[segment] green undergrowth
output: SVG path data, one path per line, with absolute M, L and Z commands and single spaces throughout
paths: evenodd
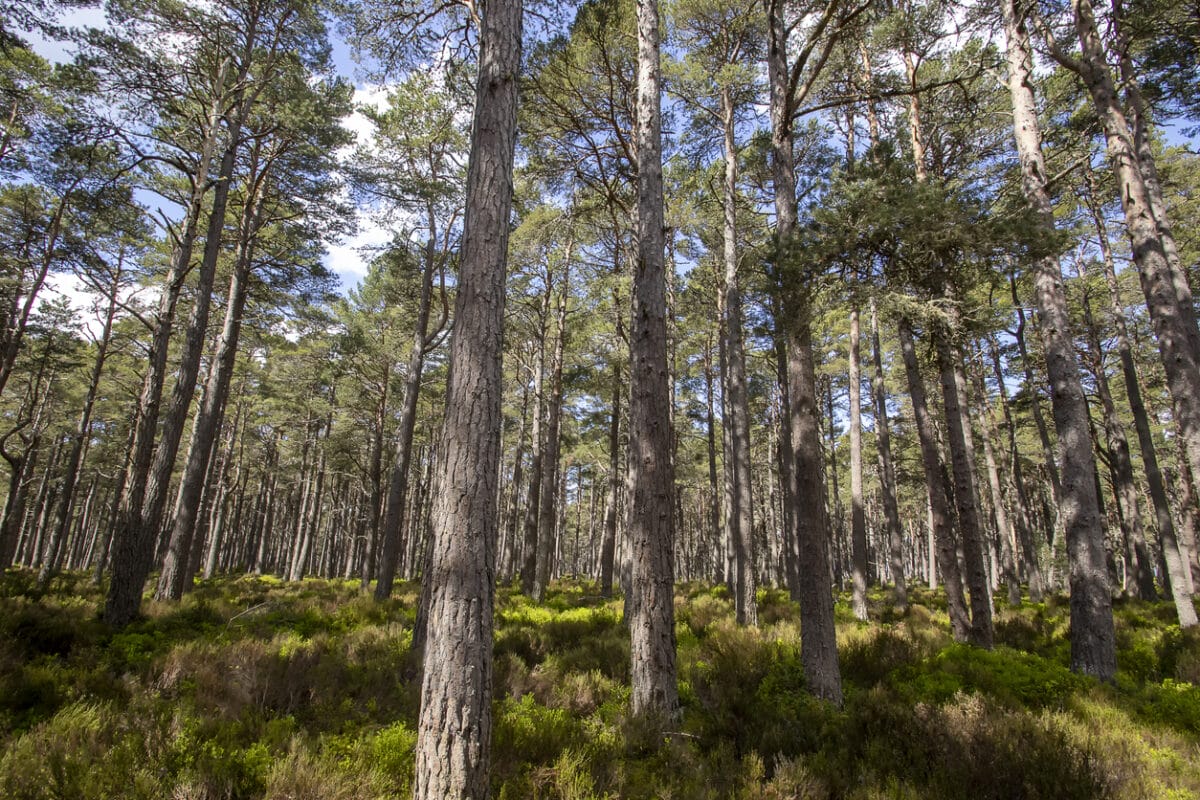
M 845 703 L 841 710 L 815 700 L 805 691 L 798 607 L 777 589 L 759 592 L 759 628 L 738 627 L 727 589 L 695 584 L 679 586 L 676 609 L 681 718 L 663 725 L 629 716 L 629 648 L 619 599 L 603 599 L 594 583 L 556 583 L 544 604 L 535 604 L 509 586 L 498 589 L 496 616 L 492 767 L 493 797 L 517 798 L 762 798 L 1056 798 L 1200 798 L 1200 636 L 1178 629 L 1169 603 L 1116 602 L 1120 672 L 1107 685 L 1069 672 L 1069 607 L 1063 599 L 997 610 L 995 650 L 980 650 L 953 642 L 942 596 L 917 588 L 905 613 L 895 612 L 882 590 L 871 597 L 871 623 L 855 621 L 844 598 L 836 606 Z M 144 619 L 115 634 L 96 619 L 103 598 L 84 575 L 65 574 L 43 593 L 27 573 L 10 571 L 0 582 L 0 797 L 22 800 L 129 798 L 352 800 L 407 797 L 411 793 L 419 672 L 411 644 L 419 586 L 399 583 L 394 599 L 378 604 L 354 582 L 310 580 L 292 584 L 269 577 L 226 578 L 202 583 L 180 604 L 146 602 Z

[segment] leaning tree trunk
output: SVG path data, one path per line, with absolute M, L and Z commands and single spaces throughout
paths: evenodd
M 1012 415 L 998 346 L 993 337 L 989 337 L 988 347 L 999 394 L 999 405 L 1002 410 L 1007 437 L 1012 483 L 1016 500 L 1016 532 L 1021 551 L 1022 560 L 1031 600 L 1036 603 L 1042 602 L 1044 589 L 1036 544 L 1031 527 L 1028 495 L 1016 435 L 1015 423 Z
M 1017 290 L 1015 274 L 1010 274 L 1010 290 L 1017 317 L 1017 324 L 1014 334 L 1022 366 L 1026 389 L 1029 397 L 1030 413 L 1034 420 L 1043 454 L 1043 466 L 1049 478 L 1050 497 L 1052 508 L 1045 508 L 1044 494 L 1040 495 L 1049 527 L 1044 533 L 1047 542 L 1053 544 L 1061 526 L 1061 504 L 1062 490 L 1060 474 L 1054 449 L 1044 417 L 1038 384 L 1034 376 L 1032 359 L 1029 353 L 1025 336 L 1027 321 L 1024 308 L 1020 302 Z
M 636 263 L 634 272 L 630 340 L 631 371 L 630 416 L 630 493 L 628 530 L 632 567 L 629 594 L 631 657 L 632 710 L 635 715 L 674 717 L 678 712 L 673 596 L 674 590 L 674 491 L 667 330 L 666 280 L 662 173 L 660 22 L 658 0 L 637 0 L 637 105 L 635 138 L 637 157 Z
M 1104 366 L 1103 351 L 1100 334 L 1092 313 L 1086 269 L 1082 261 L 1079 265 L 1079 279 L 1083 282 L 1082 303 L 1084 331 L 1088 347 L 1087 353 L 1104 414 L 1103 420 L 1118 504 L 1125 549 L 1126 575 L 1133 578 L 1133 589 L 1139 599 L 1150 601 L 1157 599 L 1151 558 L 1145 540 L 1138 488 L 1135 481 L 1129 446 L 1124 426 L 1120 420 Z
M 948 611 L 954 636 L 959 642 L 969 639 L 971 627 L 957 559 L 951 511 L 944 483 L 945 471 L 939 451 L 933 420 L 929 412 L 924 385 L 916 353 L 911 322 L 903 315 L 898 322 L 899 337 L 919 441 L 929 505 L 929 513 L 937 557 L 937 567 L 941 572 L 947 596 Z
M 248 292 L 249 269 L 253 255 L 254 238 L 261 223 L 261 199 L 257 191 L 248 198 L 240 225 L 238 247 L 233 274 L 230 279 L 225 318 L 221 335 L 202 397 L 178 491 L 167 551 L 162 566 L 155 595 L 158 600 L 179 600 L 183 595 L 185 584 L 192 576 L 187 564 L 196 530 L 201 498 L 215 441 L 221 427 L 237 355 L 243 313 Z
M 1004 500 L 1003 483 L 998 462 L 994 453 L 995 425 L 981 365 L 979 370 L 974 371 L 976 403 L 981 424 L 984 459 L 992 502 L 993 514 L 1000 546 L 1001 571 L 1007 587 L 1009 604 L 1014 607 L 1019 606 L 1021 601 L 1020 583 L 1016 565 L 1015 554 L 1016 534 Z
M 98 341 L 87 391 L 64 469 L 57 513 L 55 521 L 57 539 L 65 539 L 72 515 L 76 487 L 91 428 L 92 413 L 99 389 L 101 376 L 107 359 L 118 303 L 118 294 L 123 270 L 124 252 L 122 248 L 112 277 L 112 281 L 100 337 Z
M 408 495 L 409 475 L 419 396 L 425 358 L 436 336 L 428 331 L 436 257 L 435 252 L 437 237 L 432 210 L 429 215 L 430 232 L 426 245 L 425 261 L 412 346 L 407 366 L 401 415 L 398 427 L 396 460 L 391 473 L 387 498 L 387 508 L 383 526 L 377 581 L 374 594 L 375 600 L 383 600 L 391 595 L 399 559 L 401 532 Z M 519 467 L 514 481 L 519 485 Z
M 117 628 L 128 624 L 137 613 L 145 580 L 142 564 L 152 559 L 153 533 L 142 524 L 142 507 L 153 459 L 168 360 L 168 349 L 183 281 L 188 272 L 209 185 L 208 177 L 219 135 L 220 97 L 214 97 L 200 154 L 197 172 L 192 181 L 193 188 L 180 232 L 176 238 L 168 272 L 160 298 L 149 349 L 148 362 L 133 427 L 129 462 L 126 466 L 127 478 L 117 499 L 118 509 L 109 539 L 108 557 L 110 578 L 103 617 Z M 226 63 L 217 81 L 218 96 L 223 85 Z
M 1146 181 L 1140 166 L 1133 135 L 1119 103 L 1090 0 L 1072 0 L 1076 25 L 1081 44 L 1082 59 L 1071 64 L 1078 71 L 1089 91 L 1104 131 L 1110 161 L 1118 182 L 1132 252 L 1156 337 L 1172 401 L 1172 409 L 1193 474 L 1200 474 L 1200 360 L 1194 343 L 1197 337 L 1195 316 L 1177 276 L 1173 275 Z
M 1117 335 L 1117 345 L 1127 397 L 1142 456 L 1143 468 L 1155 514 L 1156 527 L 1162 558 L 1166 565 L 1171 592 L 1181 626 L 1197 624 L 1191 584 L 1158 458 L 1147 410 L 1142 397 L 1141 385 L 1125 320 L 1125 313 L 1104 218 L 1096 197 L 1096 175 L 1089 169 L 1087 173 L 1087 188 L 1086 201 L 1092 216 L 1101 250 L 1104 275 L 1109 297 L 1111 321 Z
M 1076 364 L 1060 267 L 1056 260 L 1046 256 L 1035 263 L 1035 287 L 1048 374 L 1052 388 L 1052 409 L 1062 457 L 1062 516 L 1067 539 L 1071 580 L 1072 668 L 1105 680 L 1114 679 L 1116 671 L 1115 635 L 1102 528 L 1094 485 L 1090 478 L 1096 467 L 1087 429 L 1088 412 Z M 1053 231 L 1054 221 L 1046 184 L 1047 176 L 1041 152 L 1040 134 L 1032 85 L 1032 51 L 1028 34 L 1014 0 L 1005 0 L 1004 6 L 1008 46 L 1009 86 L 1014 108 L 1014 127 L 1022 169 L 1022 189 L 1046 231 Z M 1198 390 L 1200 376 L 1193 366 Z M 1196 454 L 1200 457 L 1200 437 Z
M 415 760 L 414 800 L 484 800 L 489 796 L 494 578 L 496 531 L 497 466 L 501 450 L 502 350 L 507 242 L 511 202 L 522 31 L 522 4 L 516 0 L 491 0 L 483 9 L 474 119 L 466 185 L 466 205 L 443 431 L 437 454 L 439 469 L 432 521 L 429 568 L 423 579 L 429 597 Z
M 978 511 L 978 495 L 974 479 L 973 446 L 964 398 L 962 368 L 957 347 L 952 343 L 950 330 L 939 327 L 933 334 L 938 363 L 953 479 L 954 496 L 969 593 L 971 616 L 970 642 L 989 649 L 993 646 L 992 608 L 989 583 L 984 554 L 984 538 Z
M 233 112 L 213 194 L 204 251 L 199 268 L 192 309 L 171 397 L 160 426 L 157 449 L 153 447 L 154 428 L 150 428 L 139 443 L 132 486 L 139 491 L 134 492 L 114 534 L 114 554 L 109 591 L 106 599 L 105 618 L 113 626 L 120 627 L 131 621 L 139 611 L 142 592 L 155 556 L 155 546 L 171 482 L 171 477 L 199 372 L 206 339 L 212 292 L 225 224 L 225 214 L 241 138 L 240 131 L 244 109 L 239 88 L 234 104 L 240 109 Z M 161 354 L 152 348 L 152 361 L 143 396 L 143 416 L 157 424 L 165 371 L 168 330 L 161 338 Z M 180 260 L 180 275 L 188 268 L 188 261 Z M 159 325 L 173 318 L 173 309 Z M 238 76 L 239 85 L 246 78 L 244 73 Z

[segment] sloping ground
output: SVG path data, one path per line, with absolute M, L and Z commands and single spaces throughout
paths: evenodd
M 883 594 L 873 598 L 873 624 L 854 622 L 846 603 L 839 604 L 839 639 L 847 701 L 841 712 L 816 703 L 804 693 L 796 607 L 779 592 L 760 592 L 760 630 L 738 629 L 723 587 L 681 586 L 676 602 L 683 720 L 663 737 L 628 719 L 628 648 L 617 601 L 603 601 L 590 584 L 561 584 L 541 606 L 503 588 L 497 613 L 493 793 L 499 798 L 965 798 L 1200 798 L 1200 640 L 1180 634 L 1169 604 L 1117 603 L 1120 675 L 1116 685 L 1101 685 L 1067 671 L 1067 607 L 1061 602 L 999 610 L 996 651 L 984 652 L 952 643 L 941 597 L 917 591 L 911 611 L 902 618 L 888 612 Z M 95 620 L 101 598 L 82 576 L 65 576 L 40 598 L 26 574 L 10 573 L 0 585 L 0 794 L 7 798 L 246 798 L 348 800 L 409 796 L 418 683 L 410 643 L 418 587 L 404 584 L 394 600 L 378 605 L 351 583 L 311 580 L 291 585 L 269 578 L 224 579 L 203 584 L 180 605 L 149 604 L 147 619 L 115 635 Z

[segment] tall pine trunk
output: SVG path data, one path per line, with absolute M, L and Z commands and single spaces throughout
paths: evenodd
M 522 37 L 522 4 L 516 0 L 491 0 L 482 11 L 479 67 L 466 188 L 466 205 L 443 431 L 437 453 L 438 475 L 433 508 L 429 568 L 422 580 L 429 595 L 415 761 L 414 800 L 485 800 L 489 794 L 492 682 L 492 655 L 497 476 L 501 444 L 502 354 L 506 261 L 516 129 L 516 113 Z
M 1055 258 L 1045 256 L 1035 263 L 1034 283 L 1043 345 L 1052 392 L 1052 409 L 1062 463 L 1061 515 L 1065 531 L 1070 565 L 1072 669 L 1106 680 L 1116 677 L 1115 634 L 1098 498 L 1092 478 L 1095 462 L 1087 428 L 1088 412 L 1076 363 L 1060 266 Z M 1032 86 L 1032 56 L 1028 33 L 1014 0 L 1004 0 L 1010 90 L 1014 113 L 1014 131 L 1021 163 L 1023 193 L 1048 233 L 1055 229 L 1052 211 L 1046 188 L 1047 176 L 1041 150 L 1040 132 Z
M 841 706 L 842 688 L 838 661 L 829 560 L 829 521 L 824 506 L 825 493 L 811 331 L 811 301 L 804 288 L 789 280 L 781 293 L 781 324 L 785 327 L 788 421 L 791 437 L 792 499 L 795 503 L 798 591 L 801 613 L 801 659 L 809 690 L 816 696 Z M 789 29 L 784 17 L 784 3 L 780 0 L 764 0 L 768 35 L 768 80 L 770 88 L 771 162 L 776 227 L 774 235 L 777 265 L 787 272 L 798 264 L 794 243 L 798 220 L 792 122 L 794 112 L 787 47 Z
M 911 322 L 903 315 L 898 322 L 899 338 L 916 425 L 929 504 L 929 516 L 937 558 L 936 567 L 940 570 L 947 597 L 948 611 L 954 636 L 959 641 L 965 641 L 970 637 L 971 623 L 967 608 L 957 559 L 951 508 L 945 486 L 945 468 L 940 454 L 933 420 L 929 412 L 923 378 L 917 358 Z M 931 564 L 931 584 L 933 571 Z
M 887 409 L 886 394 L 876 302 L 873 296 L 870 302 L 870 330 L 874 373 L 871 380 L 874 408 L 881 495 L 887 531 L 890 567 L 893 584 L 893 601 L 898 611 L 902 612 L 908 607 L 904 552 L 904 541 L 896 495 L 896 477 L 891 449 L 890 426 Z
M 856 304 L 850 311 L 848 383 L 849 381 L 849 426 L 851 505 L 851 549 L 852 605 L 855 616 L 860 620 L 866 620 L 868 615 L 866 594 L 868 562 L 866 519 L 863 496 L 862 431 L 861 399 L 860 311 Z
M 750 430 L 743 335 L 743 307 L 738 264 L 737 229 L 737 153 L 734 125 L 735 108 L 731 90 L 727 86 L 721 92 L 721 110 L 723 125 L 724 180 L 722 197 L 723 215 L 725 375 L 725 406 L 729 448 L 724 455 L 731 467 L 730 512 L 728 523 L 731 527 L 735 558 L 735 611 L 738 624 L 757 625 L 754 527 L 750 461 Z
M 678 712 L 673 596 L 674 590 L 674 491 L 667 330 L 666 274 L 662 172 L 660 22 L 658 0 L 637 0 L 637 93 L 636 102 L 637 204 L 636 227 L 637 253 L 634 273 L 630 341 L 631 370 L 629 487 L 630 491 L 628 533 L 631 559 L 631 581 L 628 597 L 631 656 L 632 711 L 636 715 L 674 717 Z

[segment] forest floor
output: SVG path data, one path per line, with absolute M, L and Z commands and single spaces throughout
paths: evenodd
M 760 591 L 760 628 L 737 628 L 724 587 L 680 586 L 676 599 L 682 719 L 663 736 L 628 716 L 628 647 L 619 600 L 604 601 L 593 584 L 564 582 L 539 606 L 507 587 L 498 594 L 492 783 L 494 796 L 511 800 L 542 798 L 948 798 L 1200 798 L 1200 638 L 1181 634 L 1169 603 L 1116 602 L 1119 679 L 1107 686 L 1068 672 L 1067 604 L 1060 600 L 997 611 L 995 651 L 987 652 L 952 643 L 942 596 L 918 589 L 908 614 L 895 615 L 882 592 L 872 597 L 872 623 L 854 621 L 846 598 L 836 606 L 846 708 L 837 711 L 807 696 L 799 658 L 798 608 L 779 591 Z M 401 583 L 394 599 L 378 604 L 351 582 L 308 580 L 294 584 L 254 577 L 206 581 L 179 604 L 147 603 L 146 618 L 116 635 L 96 620 L 101 597 L 82 575 L 65 575 L 41 595 L 27 573 L 12 572 L 0 583 L 0 796 L 14 800 L 53 798 L 348 800 L 409 796 L 418 692 L 411 640 L 418 586 Z

